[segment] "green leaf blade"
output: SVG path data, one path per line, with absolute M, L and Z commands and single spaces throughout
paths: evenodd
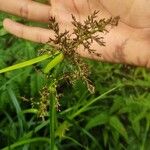
M 104 112 L 100 114 L 91 119 L 86 126 L 86 130 L 87 128 L 88 130 L 94 127 L 105 124 L 109 121 L 109 114 L 105 112 Z
M 34 58 L 30 60 L 20 63 L 17 64 L 12 66 L 8 67 L 5 68 L 0 70 L 0 73 L 4 73 L 10 71 L 18 69 L 25 67 L 30 66 L 34 64 L 42 61 L 47 59 L 51 57 L 50 55 L 46 54 L 41 56 L 40 56 L 36 58 Z
M 127 142 L 128 140 L 128 135 L 126 130 L 124 126 L 117 116 L 112 116 L 109 121 L 110 126 L 114 128 L 118 133 L 124 137 Z

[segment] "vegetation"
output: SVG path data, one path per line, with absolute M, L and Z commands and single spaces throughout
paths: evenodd
M 0 13 L 0 69 L 20 63 L 22 64 L 11 67 L 6 70 L 1 70 L 1 72 L 6 72 L 0 75 L 0 115 L 1 119 L 0 126 L 0 149 L 5 150 L 15 149 L 16 150 L 50 150 L 48 149 L 63 150 L 77 149 L 86 150 L 103 150 L 107 149 L 112 150 L 149 150 L 150 104 L 149 97 L 150 83 L 149 70 L 147 69 L 134 67 L 123 65 L 103 63 L 90 60 L 85 60 L 90 72 L 88 75 L 88 79 L 92 82 L 95 87 L 95 92 L 92 94 L 82 78 L 77 80 L 73 80 L 73 85 L 68 78 L 68 71 L 74 70 L 74 65 L 68 64 L 68 60 L 59 63 L 63 58 L 65 50 L 60 55 L 58 47 L 46 45 L 45 46 L 27 41 L 15 37 L 7 33 L 2 26 L 2 19 L 9 15 Z M 27 24 L 35 24 L 13 16 L 9 16 L 18 21 Z M 53 52 L 54 48 L 58 50 L 58 52 Z M 38 51 L 42 48 L 47 51 Z M 52 54 L 47 53 L 51 49 Z M 14 70 L 7 73 L 8 70 Z M 26 65 L 28 67 L 21 68 Z M 36 57 L 38 53 L 40 56 Z

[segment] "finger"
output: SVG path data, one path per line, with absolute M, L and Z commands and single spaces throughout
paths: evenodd
M 92 49 L 95 49 L 97 53 L 101 54 L 101 57 L 97 57 L 95 54 L 91 54 L 87 51 L 85 51 L 81 46 L 78 52 L 81 56 L 90 58 L 98 60 L 116 63 L 122 63 L 140 66 L 144 66 L 150 68 L 150 47 L 149 36 L 150 30 L 144 30 L 140 31 L 140 29 L 138 32 L 129 27 L 128 28 L 121 25 L 113 29 L 105 36 L 106 46 L 103 47 L 93 42 Z M 36 27 L 31 27 L 23 25 L 19 23 L 14 22 L 9 19 L 5 19 L 4 22 L 4 26 L 6 30 L 15 35 L 22 38 L 33 41 L 41 43 L 46 43 L 49 39 L 49 37 L 54 37 L 53 33 L 49 30 Z
M 44 43 L 48 42 L 50 36 L 51 37 L 53 36 L 53 34 L 50 30 L 42 28 L 36 27 L 32 27 L 24 25 L 21 24 L 13 21 L 9 19 L 5 19 L 3 23 L 5 29 L 9 32 L 17 36 L 18 37 L 32 41 L 40 43 Z
M 48 21 L 50 16 L 52 15 L 51 12 L 51 7 L 48 5 L 47 5 L 40 3 L 29 0 L 0 0 L 0 10 L 16 15 L 35 21 L 46 22 Z

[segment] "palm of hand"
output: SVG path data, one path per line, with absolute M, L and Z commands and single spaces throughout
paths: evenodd
M 113 1 L 109 0 L 105 1 L 106 0 L 101 0 L 101 4 L 112 14 L 114 15 L 118 15 L 120 16 L 122 21 L 128 25 L 133 26 L 131 27 L 142 28 L 146 28 L 150 27 L 150 1 L 142 0 L 129 0 L 123 1 L 117 0 Z
M 121 2 L 118 0 L 112 2 L 111 0 L 105 1 L 104 0 L 100 1 L 96 0 L 91 2 L 86 0 L 76 0 L 65 1 L 61 0 L 57 1 L 58 0 L 52 0 L 51 2 L 53 7 L 53 11 L 57 14 L 56 16 L 60 23 L 62 27 L 67 27 L 71 30 L 71 20 L 70 13 L 75 14 L 77 18 L 78 18 L 82 21 L 88 15 L 86 14 L 91 14 L 95 10 L 101 10 L 100 18 L 107 17 L 111 15 L 118 15 L 121 17 L 119 25 L 109 33 L 106 37 L 106 44 L 109 44 L 104 48 L 100 48 L 93 44 L 93 46 L 98 52 L 103 54 L 101 60 L 115 62 L 119 62 L 132 64 L 136 64 L 149 67 L 150 65 L 150 19 L 148 18 L 150 15 L 150 11 L 148 8 L 149 5 L 143 1 L 136 1 L 130 0 Z M 82 56 L 97 59 L 96 56 L 92 56 L 85 52 L 79 51 Z
M 129 0 L 123 1 L 117 0 L 113 1 L 109 0 L 105 1 L 106 0 L 93 0 L 96 2 L 91 2 L 88 0 L 71 0 L 67 1 L 59 0 L 51 0 L 51 3 L 54 9 L 57 13 L 59 15 L 63 16 L 62 20 L 65 16 L 66 16 L 70 18 L 70 11 L 71 13 L 75 13 L 78 15 L 82 16 L 89 14 L 89 12 L 94 11 L 94 9 L 98 9 L 104 11 L 113 15 L 114 16 L 119 16 L 121 17 L 121 21 L 127 25 L 131 26 L 134 28 L 146 28 L 150 27 L 150 19 L 149 21 L 150 15 L 150 11 L 149 7 L 150 5 L 150 1 L 148 1 L 142 0 L 144 1 L 138 0 Z M 64 11 L 64 14 L 62 14 L 62 11 Z M 69 16 L 67 15 L 68 13 L 69 15 Z
M 112 15 L 116 16 L 117 14 L 121 17 L 119 25 L 111 30 L 105 37 L 106 45 L 105 47 L 100 47 L 94 43 L 92 48 L 96 50 L 96 52 L 102 54 L 102 57 L 99 58 L 93 55 L 91 55 L 87 52 L 81 49 L 78 51 L 82 56 L 100 60 L 105 61 L 131 64 L 150 67 L 150 15 L 150 11 L 148 8 L 150 2 L 145 0 L 138 0 L 136 1 L 132 0 L 128 0 L 121 2 L 118 0 L 113 1 L 109 0 L 106 1 L 102 0 L 66 0 L 68 1 L 60 0 L 51 0 L 51 7 L 42 5 L 39 4 L 30 0 L 22 0 L 22 3 L 18 0 L 9 0 L 9 3 L 3 0 L 0 0 L 0 4 L 4 3 L 5 8 L 0 5 L 0 10 L 6 11 L 12 13 L 34 20 L 39 21 L 48 21 L 49 16 L 55 16 L 60 25 L 61 29 L 63 30 L 65 29 L 70 30 L 72 29 L 71 18 L 71 13 L 82 22 L 85 18 L 95 10 L 100 10 L 99 18 L 106 18 Z M 10 32 L 20 37 L 38 42 L 46 42 L 51 34 L 50 30 L 33 27 L 29 27 L 25 26 L 6 20 L 4 23 L 5 28 Z M 14 6 L 17 9 L 12 10 Z

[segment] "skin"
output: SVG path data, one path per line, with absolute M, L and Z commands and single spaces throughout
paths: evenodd
M 81 46 L 77 52 L 82 56 L 93 59 L 110 62 L 117 63 L 122 63 L 146 67 L 150 68 L 150 11 L 149 7 L 150 5 L 150 0 L 128 0 L 124 1 L 116 0 L 70 0 L 51 0 L 51 5 L 42 4 L 31 0 L 0 0 L 0 10 L 6 12 L 17 15 L 30 20 L 41 22 L 48 22 L 50 16 L 55 16 L 56 20 L 59 22 L 60 28 L 62 31 L 65 29 L 72 31 L 71 17 L 71 13 L 82 22 L 85 18 L 95 10 L 100 10 L 98 18 L 108 18 L 112 16 L 120 16 L 121 18 L 118 26 L 110 30 L 105 36 L 106 47 L 101 47 L 95 43 L 92 44 L 92 48 L 96 50 L 96 52 L 101 54 L 101 58 L 90 54 L 85 50 Z M 5 29 L 9 32 L 21 38 L 41 43 L 44 43 L 48 41 L 49 37 L 53 37 L 53 32 L 47 29 L 36 27 L 26 26 L 6 18 L 3 23 Z

